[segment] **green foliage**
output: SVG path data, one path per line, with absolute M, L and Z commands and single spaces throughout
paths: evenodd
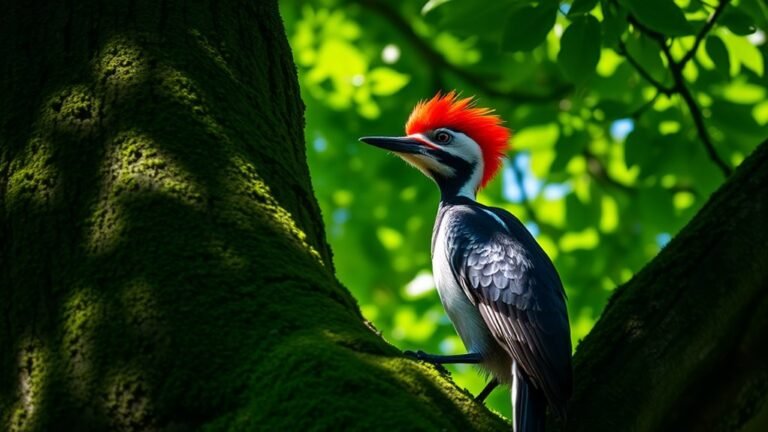
M 442 89 L 477 95 L 480 105 L 494 107 L 514 131 L 509 159 L 501 175 L 480 194 L 479 201 L 508 209 L 526 223 L 555 262 L 567 290 L 574 343 L 589 332 L 615 287 L 627 281 L 674 236 L 725 179 L 724 172 L 740 163 L 768 133 L 765 68 L 768 9 L 761 0 L 742 0 L 731 5 L 693 0 L 577 0 L 570 2 L 511 0 L 488 2 L 457 0 L 421 2 L 372 0 L 360 2 L 293 0 L 280 4 L 299 69 L 307 120 L 308 158 L 339 276 L 359 301 L 364 314 L 399 348 L 451 353 L 465 351 L 440 306 L 430 275 L 430 236 L 439 195 L 433 184 L 400 160 L 356 142 L 361 135 L 400 135 L 412 105 Z M 452 368 L 455 381 L 477 393 L 485 381 L 470 366 Z M 503 413 L 510 414 L 508 395 L 497 390 L 489 404 Z
M 529 51 L 542 43 L 551 29 L 555 22 L 557 11 L 557 2 L 551 1 L 542 1 L 537 6 L 527 5 L 518 8 L 512 12 L 507 20 L 503 37 L 503 48 L 509 51 Z
M 686 18 L 684 13 L 673 1 L 667 0 L 624 0 L 623 2 L 639 22 L 658 32 L 666 34 L 670 36 L 685 36 L 693 33 L 693 28 Z
M 583 17 L 575 18 L 562 35 L 560 52 L 557 59 L 565 74 L 571 81 L 581 82 L 593 74 L 600 58 L 601 43 L 599 22 L 590 14 Z

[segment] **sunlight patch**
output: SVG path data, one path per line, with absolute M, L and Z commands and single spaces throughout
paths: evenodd
M 18 369 L 19 375 L 18 392 L 19 398 L 18 402 L 12 411 L 10 422 L 10 431 L 14 432 L 19 431 L 34 430 L 36 422 L 36 413 L 42 399 L 42 391 L 45 385 L 48 372 L 47 368 L 50 354 L 42 347 L 41 341 L 28 338 L 21 343 L 18 359 Z
M 86 403 L 88 396 L 88 382 L 87 375 L 91 372 L 93 356 L 91 345 L 96 330 L 101 322 L 101 317 L 103 310 L 98 297 L 98 293 L 90 288 L 79 287 L 75 289 L 65 304 L 63 316 L 64 324 L 64 334 L 62 340 L 62 351 L 67 362 L 71 388 L 73 395 Z
M 106 381 L 107 383 L 103 400 L 104 410 L 114 427 L 119 430 L 133 430 L 140 424 L 142 429 L 153 430 L 154 420 L 153 414 L 154 410 L 151 398 L 151 389 L 141 371 L 137 368 L 124 366 L 124 367 L 112 372 Z
M 58 171 L 53 164 L 53 151 L 51 143 L 39 138 L 32 138 L 22 152 L 10 163 L 10 175 L 7 186 L 7 196 L 8 202 L 26 201 L 37 206 L 42 206 L 51 201 L 55 193 L 58 177 Z
M 314 260 L 323 265 L 324 264 L 318 251 L 308 243 L 306 233 L 298 226 L 290 213 L 275 199 L 269 186 L 258 174 L 254 165 L 239 156 L 234 156 L 230 164 L 236 171 L 235 176 L 239 181 L 234 182 L 231 186 L 232 193 L 227 194 L 233 201 L 229 207 L 234 210 L 244 213 L 252 213 L 251 209 L 245 208 L 245 206 L 255 205 L 259 207 L 258 213 L 268 216 L 276 227 L 284 232 L 297 242 L 302 249 L 308 251 Z M 238 224 L 248 223 L 237 219 Z
M 148 66 L 146 54 L 142 51 L 141 47 L 132 40 L 125 37 L 118 37 L 109 41 L 102 50 L 95 66 L 95 75 L 102 82 L 111 87 L 121 87 L 134 86 L 144 81 L 147 74 Z
M 154 194 L 161 194 L 190 206 L 199 207 L 204 201 L 204 192 L 191 175 L 170 157 L 162 152 L 152 138 L 139 132 L 132 130 L 119 133 L 113 140 L 109 153 L 105 159 L 103 169 L 105 182 L 100 192 L 98 202 L 90 220 L 90 232 L 88 236 L 88 250 L 92 253 L 103 253 L 115 247 L 122 235 L 125 223 L 122 208 L 126 196 L 135 196 L 137 192 L 150 192 Z
M 435 290 L 435 285 L 432 274 L 431 272 L 424 270 L 420 272 L 406 285 L 405 289 L 406 297 L 413 299 L 422 297 Z

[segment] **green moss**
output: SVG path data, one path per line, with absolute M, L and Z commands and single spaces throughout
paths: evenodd
M 25 151 L 20 154 L 10 164 L 10 175 L 7 185 L 7 198 L 8 202 L 27 201 L 34 205 L 42 205 L 53 197 L 57 181 L 58 171 L 53 163 L 53 150 L 50 142 L 40 138 L 32 138 L 25 147 Z
M 242 216 L 246 214 L 255 212 L 262 216 L 267 216 L 272 225 L 296 241 L 301 250 L 308 251 L 311 257 L 319 263 L 323 264 L 322 258 L 316 249 L 308 243 L 306 233 L 298 227 L 293 216 L 279 204 L 265 181 L 259 176 L 255 165 L 241 157 L 236 156 L 231 159 L 231 166 L 235 169 L 231 171 L 229 183 L 232 210 L 240 208 L 242 214 L 230 213 L 232 222 L 245 227 L 250 225 L 251 221 Z
M 204 191 L 196 183 L 190 174 L 172 160 L 171 156 L 165 154 L 160 150 L 159 145 L 148 136 L 134 130 L 120 132 L 112 142 L 115 156 L 111 159 L 112 185 L 113 189 L 112 196 L 117 197 L 124 193 L 135 193 L 141 190 L 150 190 L 156 193 L 166 194 L 173 199 L 177 199 L 188 205 L 195 206 L 203 201 Z
M 304 159 L 300 107 L 293 69 L 275 3 L 186 5 L 185 21 L 178 15 L 155 21 L 149 4 L 113 3 L 110 29 L 100 20 L 81 24 L 86 28 L 108 32 L 93 41 L 89 32 L 70 39 L 92 43 L 70 46 L 67 56 L 43 56 L 41 68 L 19 51 L 15 57 L 32 83 L 47 82 L 35 98 L 21 98 L 16 112 L 27 122 L 14 130 L 14 146 L 0 148 L 0 178 L 9 173 L 0 226 L 0 260 L 11 270 L 0 272 L 2 297 L 14 299 L 8 307 L 13 335 L 0 326 L 0 346 L 21 346 L 23 362 L 0 350 L 0 391 L 1 429 L 46 430 L 64 424 L 74 430 L 261 429 L 488 430 L 508 426 L 431 368 L 399 357 L 398 352 L 365 326 L 352 296 L 334 279 Z M 36 41 L 57 42 L 47 22 Z M 56 2 L 51 17 L 67 16 Z M 46 44 L 29 47 L 34 52 L 50 49 Z M 49 76 L 35 75 L 39 70 L 59 71 Z M 21 334 L 40 335 L 31 344 Z M 78 20 L 96 19 L 88 14 L 77 14 Z
M 43 124 L 49 127 L 53 127 L 70 132 L 87 133 L 95 126 L 98 120 L 100 107 L 100 101 L 89 86 L 79 84 L 70 86 L 52 96 L 47 103 L 42 116 Z
M 108 415 L 113 430 L 125 430 L 129 431 L 140 430 L 150 430 L 155 428 L 154 410 L 152 404 L 151 389 L 146 378 L 141 371 L 130 367 L 123 367 L 111 373 L 107 379 L 103 401 L 105 411 Z
M 206 194 L 190 175 L 168 155 L 164 154 L 156 142 L 146 135 L 134 130 L 119 132 L 111 143 L 112 148 L 105 159 L 102 168 L 104 179 L 97 203 L 90 218 L 89 250 L 93 253 L 103 253 L 115 247 L 120 241 L 125 229 L 124 207 L 126 204 L 123 198 L 145 191 L 161 194 L 191 207 L 199 207 L 204 200 Z
M 49 368 L 50 354 L 43 346 L 39 340 L 28 338 L 22 342 L 18 355 L 18 401 L 15 407 L 12 407 L 9 423 L 9 431 L 16 432 L 36 430 L 39 426 L 41 412 L 45 408 L 42 405 Z
M 142 83 L 149 72 L 149 67 L 146 56 L 141 47 L 134 38 L 123 36 L 118 36 L 109 40 L 102 49 L 95 65 L 94 72 L 96 79 L 110 87 L 123 90 Z

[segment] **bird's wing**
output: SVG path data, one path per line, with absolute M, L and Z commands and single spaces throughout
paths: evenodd
M 448 253 L 454 275 L 470 299 L 478 308 L 486 324 L 497 341 L 519 364 L 535 386 L 542 390 L 553 407 L 562 414 L 571 391 L 571 342 L 563 288 L 552 263 L 524 226 L 512 215 L 502 210 L 493 208 L 474 208 L 464 211 L 449 230 Z

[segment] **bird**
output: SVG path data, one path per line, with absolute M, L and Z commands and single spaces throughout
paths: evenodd
M 481 402 L 499 384 L 510 386 L 513 414 L 512 425 L 515 432 L 544 431 L 547 405 L 564 422 L 567 404 L 572 391 L 571 340 L 564 288 L 553 263 L 522 222 L 506 210 L 484 205 L 476 201 L 477 193 L 500 171 L 511 140 L 511 132 L 494 110 L 477 106 L 476 97 L 462 97 L 454 90 L 416 103 L 406 123 L 405 136 L 370 136 L 359 138 L 362 142 L 391 152 L 419 170 L 435 182 L 441 192 L 431 243 L 433 277 L 443 307 L 468 352 L 464 355 L 440 355 L 409 351 L 404 354 L 435 364 L 458 363 L 476 364 L 492 378 L 476 399 Z

